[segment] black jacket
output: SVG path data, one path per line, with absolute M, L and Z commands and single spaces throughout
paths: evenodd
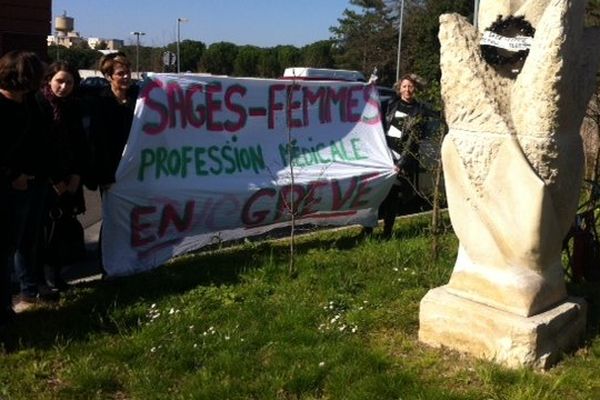
M 138 94 L 138 86 L 132 85 L 128 90 L 126 103 L 121 104 L 112 92 L 110 87 L 104 88 L 97 97 L 89 99 L 90 109 L 90 139 L 92 150 L 93 168 L 93 176 L 96 184 L 101 185 L 115 183 L 115 174 L 121 158 L 123 150 L 127 142 L 133 119 L 133 115 Z
M 57 122 L 54 118 L 53 107 L 40 90 L 35 97 L 39 119 L 38 123 L 44 134 L 45 149 L 43 158 L 46 162 L 47 173 L 53 183 L 66 181 L 70 175 L 75 174 L 79 175 L 84 179 L 89 173 L 90 149 L 83 128 L 80 102 L 75 98 L 66 99 L 61 103 L 60 112 L 62 116 Z
M 25 174 L 35 176 L 44 173 L 43 167 L 40 171 L 40 163 L 38 159 L 44 146 L 40 139 L 41 135 L 36 125 L 37 119 L 34 112 L 35 108 L 31 97 L 27 96 L 23 103 L 14 102 L 0 94 L 0 123 L 2 127 L 0 138 L 0 177 L 3 186 L 11 182 L 21 174 Z
M 424 136 L 424 120 L 426 116 L 426 110 L 423 104 L 415 101 L 410 104 L 398 98 L 390 104 L 387 110 L 384 129 L 386 133 L 386 139 L 388 146 L 394 153 L 394 162 L 405 174 L 412 175 L 418 173 L 419 165 L 418 157 L 419 151 L 419 144 Z

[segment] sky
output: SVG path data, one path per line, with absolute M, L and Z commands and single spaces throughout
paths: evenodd
M 208 45 L 215 42 L 226 41 L 239 45 L 253 45 L 261 47 L 270 47 L 282 44 L 290 44 L 298 47 L 331 37 L 329 27 L 338 25 L 338 18 L 342 17 L 344 9 L 351 8 L 348 0 L 52 0 L 52 27 L 54 31 L 54 18 L 62 15 L 66 11 L 68 16 L 74 18 L 74 29 L 84 37 L 99 37 L 105 39 L 123 39 L 127 45 L 135 43 L 135 36 L 129 33 L 137 30 L 146 34 L 139 39 L 143 46 L 160 46 L 177 41 L 177 18 L 187 18 L 189 22 L 180 24 L 181 41 L 188 39 L 202 41 Z

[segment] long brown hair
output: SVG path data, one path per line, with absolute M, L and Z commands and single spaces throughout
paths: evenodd
M 80 75 L 77 69 L 73 65 L 66 61 L 56 61 L 51 64 L 47 69 L 43 79 L 43 84 L 49 84 L 52 79 L 58 72 L 63 71 L 69 73 L 73 77 L 74 83 L 74 92 L 78 89 L 81 79 Z
M 7 53 L 0 59 L 0 89 L 11 91 L 23 91 L 27 92 L 36 90 L 39 88 L 44 69 L 44 65 L 35 53 L 15 50 Z

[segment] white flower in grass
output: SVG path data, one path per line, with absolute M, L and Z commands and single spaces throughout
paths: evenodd
M 154 309 L 156 307 L 156 303 L 154 303 L 149 307 L 152 309 Z
M 193 330 L 194 329 L 194 325 L 190 325 L 188 328 L 189 330 Z
M 227 341 L 230 340 L 230 336 L 227 335 L 223 338 Z
M 357 326 L 353 326 L 351 330 L 352 333 L 356 333 L 358 329 L 358 328 Z
M 197 348 L 198 347 L 197 343 L 194 343 L 193 346 L 193 348 Z
M 343 325 L 338 328 L 340 332 L 344 331 L 345 330 L 347 326 L 345 324 Z
M 400 270 L 396 267 L 395 267 L 392 269 L 396 272 L 397 272 Z
M 152 347 L 150 350 L 151 353 L 154 353 L 156 351 L 156 347 Z
M 318 366 L 320 367 L 324 367 L 325 366 L 325 362 L 324 361 L 320 361 L 322 362 L 319 362 Z
M 169 315 L 171 315 L 175 313 L 174 307 L 173 309 L 172 307 L 169 311 Z

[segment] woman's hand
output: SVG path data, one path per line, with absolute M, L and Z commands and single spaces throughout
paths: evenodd
M 81 182 L 81 178 L 78 174 L 74 174 L 69 176 L 68 182 L 66 186 L 66 191 L 67 191 L 72 194 L 74 194 L 79 188 Z
M 12 181 L 11 185 L 14 190 L 23 191 L 27 190 L 28 186 L 28 181 L 30 178 L 28 175 L 24 174 L 20 174 L 16 179 Z
M 62 181 L 52 185 L 53 188 L 57 195 L 60 196 L 64 193 L 65 193 L 67 189 L 67 185 Z

